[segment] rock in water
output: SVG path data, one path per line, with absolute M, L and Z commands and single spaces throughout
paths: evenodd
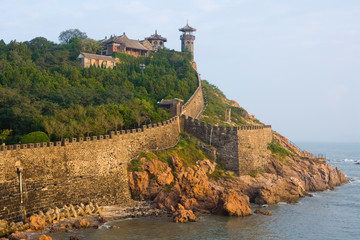
M 226 191 L 221 194 L 221 197 L 219 203 L 219 211 L 223 211 L 227 214 L 225 215 L 234 216 L 244 216 L 251 215 L 252 213 L 249 203 L 249 199 L 248 196 L 243 195 L 239 195 L 235 190 L 231 189 L 227 189 Z
M 173 215 L 173 221 L 177 223 L 195 222 L 196 222 L 199 220 L 193 212 L 192 210 L 185 210 L 185 208 L 180 204 L 178 204 L 178 209 Z
M 83 228 L 87 228 L 90 227 L 91 223 L 85 219 L 79 219 L 75 221 L 74 226 L 75 228 L 79 229 Z
M 26 240 L 30 238 L 26 236 L 22 233 L 17 231 L 13 233 L 9 236 L 9 240 Z
M 40 240 L 52 240 L 52 237 L 46 235 L 42 235 L 39 239 Z
M 253 212 L 257 214 L 268 215 L 268 216 L 272 215 L 270 211 L 264 211 L 260 209 L 258 209 Z

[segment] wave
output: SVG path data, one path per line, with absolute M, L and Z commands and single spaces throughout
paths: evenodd
M 360 178 L 358 177 L 352 177 L 349 179 L 351 184 L 359 184 L 360 182 Z

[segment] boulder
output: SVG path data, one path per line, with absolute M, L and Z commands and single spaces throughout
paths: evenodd
M 30 220 L 29 225 L 31 229 L 37 231 L 41 231 L 45 230 L 46 225 L 45 220 L 46 219 L 42 216 L 35 214 L 30 217 Z
M 264 211 L 260 209 L 258 209 L 254 211 L 254 213 L 259 214 L 266 215 L 270 215 L 268 216 L 272 215 L 270 211 Z
M 10 240 L 26 240 L 30 238 L 26 236 L 22 233 L 17 231 L 13 233 L 8 237 L 9 239 Z
M 83 228 L 87 228 L 90 227 L 91 223 L 87 220 L 85 219 L 79 219 L 75 221 L 74 226 L 75 228 L 79 229 Z
M 184 172 L 184 169 L 182 161 L 181 161 L 177 155 L 172 155 L 171 157 L 170 155 L 169 161 L 170 165 L 175 172 L 178 173 Z
M 8 222 L 4 220 L 0 220 L 0 236 L 3 236 L 8 234 L 9 232 L 8 226 Z
M 52 240 L 52 237 L 42 234 L 44 235 L 40 236 L 39 240 Z
M 198 167 L 200 168 L 198 169 L 202 171 L 206 174 L 212 174 L 215 170 L 216 163 L 212 163 L 210 160 L 206 159 L 202 160 L 200 160 L 196 162 Z
M 230 216 L 244 216 L 251 215 L 252 213 L 250 206 L 249 199 L 249 197 L 244 195 L 239 195 L 235 190 L 231 189 L 227 189 L 225 192 L 221 193 L 220 201 L 219 202 L 218 211 Z
M 195 222 L 196 222 L 199 220 L 193 212 L 192 210 L 185 210 L 185 208 L 180 204 L 178 204 L 178 208 L 176 212 L 173 213 L 173 221 L 177 223 Z
M 129 172 L 129 186 L 131 190 L 132 196 L 136 199 L 142 199 L 146 193 L 145 193 L 149 185 L 149 176 L 146 171 L 142 172 L 135 171 L 133 172 Z

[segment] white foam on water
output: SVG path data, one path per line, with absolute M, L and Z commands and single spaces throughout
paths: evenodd
M 341 161 L 348 162 L 355 162 L 355 160 L 353 159 L 348 159 L 346 158 Z

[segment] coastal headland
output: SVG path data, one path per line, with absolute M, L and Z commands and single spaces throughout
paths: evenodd
M 163 49 L 164 38 L 157 34 L 150 36 L 162 39 L 161 47 L 145 47 L 146 43 L 128 39 L 124 33 L 121 37 L 113 36 L 106 42 L 106 55 L 112 54 L 118 58 L 103 55 L 80 53 L 82 67 L 47 66 L 44 62 L 40 62 L 44 70 L 37 69 L 34 64 L 23 68 L 28 61 L 20 62 L 8 71 L 24 75 L 24 79 L 35 75 L 31 71 L 48 76 L 58 86 L 47 86 L 51 97 L 44 100 L 41 111 L 34 110 L 23 123 L 33 127 L 34 123 L 47 131 L 48 138 L 56 141 L 20 143 L 0 146 L 0 237 L 14 234 L 18 231 L 42 231 L 48 229 L 59 231 L 73 227 L 79 228 L 99 225 L 108 220 L 127 217 L 170 215 L 175 222 L 198 221 L 198 214 L 217 214 L 242 217 L 253 214 L 250 204 L 274 204 L 285 201 L 292 202 L 315 191 L 330 189 L 348 181 L 344 173 L 328 164 L 325 158 L 314 157 L 311 153 L 301 150 L 250 114 L 237 103 L 227 99 L 219 89 L 200 78 L 195 62 L 192 61 L 194 36 L 190 34 L 196 30 L 187 25 L 182 30 L 183 54 Z M 17 119 L 17 107 L 24 110 L 35 104 L 12 105 L 12 96 L 17 96 L 23 83 L 21 78 L 12 78 L 8 73 L 9 81 L 3 81 L 10 86 L 15 81 L 13 88 L 0 88 L 0 94 L 6 97 L 6 106 L 15 114 L 5 117 Z M 67 45 L 81 47 L 81 39 L 57 47 L 74 54 Z M 27 127 L 20 126 L 13 142 L 28 131 Z M 159 96 L 174 96 L 183 96 L 184 100 L 175 97 L 155 102 Z M 46 89 L 45 84 L 34 78 L 34 86 Z M 39 114 L 51 108 L 56 112 L 44 117 Z M 29 90 L 29 100 L 35 95 L 44 97 L 39 89 L 35 94 Z M 38 42 L 53 44 L 41 39 L 35 39 L 29 46 Z M 98 74 L 103 83 L 94 81 L 93 74 Z M 116 48 L 117 44 L 124 44 L 130 49 Z M 129 99 L 123 99 L 117 91 L 127 94 Z M 79 99 L 73 99 L 72 91 L 77 91 Z M 62 83 L 67 76 L 73 83 Z M 151 83 L 156 77 L 161 78 L 161 82 Z M 116 104 L 107 104 L 118 96 Z M 256 211 L 269 216 L 270 212 Z M 90 101 L 98 104 L 97 108 L 91 105 Z M 124 126 L 138 126 L 122 130 Z M 166 86 L 172 83 L 174 90 Z M 74 108 L 73 101 L 80 103 Z M 82 116 L 82 121 L 73 116 Z M 107 52 L 114 49 L 121 52 Z M 98 132 L 106 134 L 89 135 Z M 87 83 L 79 87 L 81 81 Z M 88 94 L 82 95 L 85 88 Z
M 204 103 L 201 82 L 198 75 L 198 88 L 183 108 L 181 114 L 164 122 L 148 125 L 135 129 L 112 132 L 108 135 L 73 139 L 57 142 L 3 146 L 0 151 L 1 181 L 1 207 L 0 214 L 2 221 L 21 221 L 34 214 L 45 215 L 46 209 L 54 209 L 60 207 L 92 202 L 100 206 L 117 205 L 127 205 L 132 199 L 152 201 L 156 208 L 173 213 L 175 222 L 197 221 L 195 213 L 210 213 L 234 216 L 244 216 L 252 214 L 250 202 L 258 204 L 273 204 L 285 201 L 293 202 L 313 191 L 322 191 L 347 182 L 345 175 L 339 170 L 326 163 L 325 159 L 313 157 L 310 153 L 302 151 L 292 144 L 284 137 L 272 131 L 270 126 L 220 127 L 209 125 L 197 120 L 203 111 Z M 201 151 L 206 157 L 199 159 L 192 165 L 184 164 L 177 154 L 170 154 L 160 160 L 156 153 L 176 148 L 180 141 L 189 141 L 196 145 L 197 151 Z M 64 211 L 57 217 L 62 220 L 66 215 Z M 136 168 L 128 169 L 128 164 L 133 165 L 136 160 Z M 2 235 L 10 233 L 3 229 Z M 12 231 L 21 229 L 12 226 Z M 50 224 L 55 219 L 49 219 Z M 145 152 L 149 154 L 140 155 Z

